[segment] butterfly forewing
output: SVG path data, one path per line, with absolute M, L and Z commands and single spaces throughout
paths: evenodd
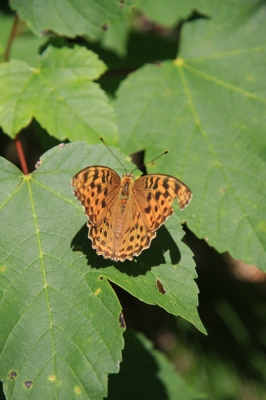
M 177 197 L 181 210 L 190 202 L 192 195 L 190 189 L 181 181 L 169 175 L 155 174 L 150 174 L 137 179 L 134 184 L 133 188 L 135 200 L 138 205 L 144 222 L 148 230 L 152 231 L 158 229 L 173 212 L 172 204 L 175 198 Z
M 82 170 L 75 175 L 72 180 L 72 184 L 75 188 L 74 193 L 81 202 L 89 219 L 89 221 L 96 225 L 100 223 L 103 219 L 112 203 L 114 202 L 120 187 L 120 182 L 121 180 L 118 174 L 110 168 L 99 166 L 91 166 L 93 167 L 88 167 Z

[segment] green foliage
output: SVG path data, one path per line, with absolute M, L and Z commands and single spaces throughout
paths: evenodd
M 1 376 L 5 383 L 5 391 L 8 398 L 26 396 L 25 382 L 33 381 L 32 396 L 39 399 L 56 398 L 57 391 L 62 397 L 71 398 L 78 394 L 80 398 L 90 398 L 95 399 L 106 394 L 107 372 L 117 372 L 123 346 L 123 342 L 119 325 L 120 306 L 116 296 L 105 277 L 95 269 L 90 271 L 87 266 L 86 259 L 82 262 L 80 253 L 71 251 L 70 244 L 78 229 L 78 209 L 75 205 L 69 182 L 74 170 L 70 170 L 72 157 L 65 160 L 64 149 L 59 147 L 52 151 L 53 155 L 43 159 L 43 166 L 32 175 L 25 176 L 5 160 L 1 159 L 1 181 L 3 190 L 2 194 L 1 225 L 6 227 L 1 232 L 1 326 L 6 328 L 1 330 Z M 11 370 L 18 374 L 15 381 L 8 378 Z M 99 353 L 105 362 L 99 364 Z M 48 158 L 49 166 L 45 163 Z M 61 165 L 62 173 L 58 169 Z
M 197 236 L 205 238 L 219 251 L 229 251 L 235 259 L 239 258 L 266 271 L 266 205 L 264 200 L 266 195 L 265 173 L 266 167 L 266 138 L 265 134 L 266 122 L 265 95 L 260 78 L 265 74 L 265 51 L 264 38 L 266 34 L 266 27 L 260 15 L 260 9 L 251 5 L 239 14 L 232 6 L 227 5 L 226 20 L 211 21 L 200 19 L 185 25 L 182 32 L 181 49 L 179 56 L 176 60 L 162 62 L 158 65 L 147 65 L 128 77 L 119 88 L 114 105 L 118 118 L 121 149 L 133 152 L 146 147 L 147 142 L 151 144 L 147 149 L 147 159 L 154 157 L 163 148 L 171 148 L 167 165 L 164 159 L 158 160 L 157 168 L 166 174 L 170 164 L 172 174 L 181 177 L 191 188 L 196 195 L 185 213 L 188 225 Z M 230 33 L 230 41 L 220 33 L 222 28 Z M 233 15 L 227 19 L 232 9 Z
M 95 166 L 106 154 L 107 164 L 114 168 L 118 161 L 101 145 L 87 146 L 81 142 L 56 147 L 41 157 L 39 168 L 31 175 L 25 176 L 16 168 L 1 158 L 1 226 L 7 226 L 1 233 L 1 281 L 2 301 L 1 326 L 5 326 L 5 330 L 1 330 L 1 346 L 3 350 L 0 360 L 2 378 L 6 384 L 5 389 L 7 396 L 16 396 L 28 380 L 35 382 L 32 389 L 36 398 L 47 398 L 49 392 L 53 398 L 58 390 L 63 397 L 67 392 L 80 394 L 80 398 L 99 398 L 106 394 L 107 372 L 117 372 L 123 346 L 122 331 L 118 324 L 121 307 L 109 282 L 113 282 L 148 304 L 157 304 L 174 314 L 183 316 L 205 332 L 197 313 L 197 288 L 193 280 L 196 276 L 191 251 L 180 241 L 183 235 L 181 228 L 174 219 L 169 221 L 154 241 L 151 248 L 134 261 L 115 264 L 96 255 L 87 238 L 87 227 L 83 228 L 87 219 L 70 186 L 71 176 L 87 164 L 88 158 Z M 19 374 L 16 383 L 7 377 L 11 370 Z M 164 287 L 166 294 L 160 293 L 156 285 L 158 279 Z M 57 386 L 57 379 L 64 383 L 63 388 Z M 42 357 L 36 361 L 42 348 Z M 123 161 L 122 154 L 116 154 Z
M 12 8 L 16 10 L 21 19 L 26 21 L 28 25 L 36 35 L 40 35 L 43 30 L 50 30 L 55 32 L 60 35 L 64 35 L 70 37 L 74 37 L 77 35 L 89 34 L 96 37 L 101 34 L 105 25 L 111 24 L 124 19 L 125 17 L 140 0 L 135 1 L 131 0 L 126 2 L 114 0 L 90 0 L 83 2 L 76 0 L 64 0 L 64 4 L 60 1 L 46 1 L 41 5 L 33 1 L 13 0 L 11 3 Z
M 114 114 L 103 91 L 92 81 L 98 78 L 105 70 L 105 66 L 94 53 L 82 48 L 68 49 L 57 49 L 49 47 L 42 56 L 38 68 L 33 68 L 17 60 L 1 65 L 0 70 L 0 100 L 3 105 L 0 112 L 3 130 L 12 137 L 35 117 L 40 123 L 45 128 L 54 136 L 62 140 L 68 138 L 74 140 L 80 140 L 94 137 L 94 141 L 98 141 L 99 132 L 112 142 L 116 133 L 116 127 L 114 123 Z
M 100 399 L 107 395 L 107 377 L 109 373 L 117 373 L 122 359 L 123 331 L 118 322 L 122 308 L 114 288 L 118 286 L 143 302 L 161 307 L 169 313 L 185 318 L 200 331 L 206 333 L 197 312 L 198 290 L 194 281 L 197 277 L 192 251 L 181 241 L 184 234 L 179 222 L 186 221 L 189 229 L 220 252 L 227 251 L 233 256 L 266 271 L 266 186 L 265 182 L 266 158 L 265 35 L 265 5 L 259 0 L 240 2 L 230 1 L 138 0 L 38 1 L 11 0 L 10 5 L 25 24 L 11 39 L 10 61 L 0 64 L 0 127 L 12 140 L 35 119 L 55 139 L 76 142 L 55 147 L 43 155 L 37 169 L 27 176 L 5 159 L 0 158 L 0 302 L 0 375 L 7 398 L 74 399 Z M 88 165 L 105 165 L 123 173 L 118 161 L 98 141 L 102 135 L 109 145 L 118 145 L 123 154 L 115 148 L 111 148 L 129 171 L 134 168 L 125 155 L 144 149 L 146 162 L 169 148 L 169 154 L 146 167 L 150 173 L 163 173 L 179 177 L 193 190 L 193 201 L 182 213 L 175 205 L 176 216 L 169 219 L 159 231 L 151 246 L 132 262 L 116 263 L 96 255 L 87 236 L 86 217 L 79 202 L 74 197 L 70 183 L 72 175 Z M 122 363 L 121 377 L 129 378 L 128 362 L 135 350 L 141 359 L 143 350 L 154 367 L 152 389 L 163 390 L 165 399 L 176 399 L 182 389 L 182 399 L 203 398 L 197 392 L 189 389 L 164 358 L 142 336 L 129 334 L 126 341 L 133 347 L 125 350 L 125 370 Z M 4 54 L 11 29 L 12 17 L 0 13 L 0 53 Z M 123 397 L 123 386 L 116 376 L 110 387 L 110 399 Z M 135 29 L 154 44 L 144 48 L 144 41 L 138 39 L 134 54 L 130 52 Z M 128 398 L 141 398 L 133 379 L 129 380 Z M 119 81 L 119 87 L 114 96 L 104 91 L 103 87 L 113 88 Z M 114 70 L 116 83 L 105 72 L 111 65 Z M 137 69 L 126 77 L 121 68 Z M 142 398 L 156 398 L 154 392 L 147 391 Z M 146 34 L 148 30 L 162 34 L 160 38 Z M 146 371 L 139 369 L 139 380 Z M 164 295 L 158 288 L 159 283 L 164 288 Z M 224 312 L 224 320 L 229 315 L 228 308 Z M 171 29 L 182 20 L 177 30 Z M 175 56 L 171 54 L 174 42 Z
M 125 332 L 125 348 L 124 353 L 125 361 L 121 365 L 121 370 L 119 374 L 110 376 L 109 392 L 108 399 L 111 400 L 124 399 L 131 400 L 140 399 L 138 400 L 155 399 L 182 400 L 193 400 L 206 399 L 205 396 L 191 389 L 181 377 L 177 376 L 172 364 L 167 360 L 165 356 L 158 351 L 153 349 L 152 343 L 142 335 L 133 333 L 130 330 Z M 134 391 L 131 390 L 134 386 Z

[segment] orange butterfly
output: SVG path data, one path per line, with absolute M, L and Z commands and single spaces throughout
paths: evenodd
M 123 174 L 122 178 L 112 169 L 102 166 L 91 166 L 80 171 L 72 178 L 72 184 L 75 188 L 74 193 L 83 206 L 88 217 L 89 237 L 92 242 L 92 247 L 96 250 L 97 254 L 115 261 L 133 260 L 133 256 L 137 256 L 145 249 L 149 248 L 151 241 L 156 235 L 157 230 L 173 212 L 172 204 L 176 196 L 181 210 L 188 205 L 192 197 L 191 191 L 183 182 L 172 176 L 160 174 L 153 174 L 142 176 L 136 180 L 131 172 Z

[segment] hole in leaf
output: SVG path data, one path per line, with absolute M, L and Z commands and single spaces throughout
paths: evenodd
M 157 287 L 160 293 L 165 294 L 166 292 L 164 289 L 164 288 L 161 282 L 157 279 L 156 282 Z

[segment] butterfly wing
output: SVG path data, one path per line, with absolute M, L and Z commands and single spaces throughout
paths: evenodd
M 172 204 L 175 198 L 177 198 L 181 210 L 188 205 L 192 197 L 192 194 L 189 188 L 182 182 L 176 178 L 168 175 L 156 174 L 151 174 L 139 178 L 133 184 L 134 199 L 140 211 L 141 217 L 149 231 L 157 230 L 173 212 Z
M 91 166 L 80 171 L 72 178 L 72 185 L 74 188 L 74 194 L 82 204 L 88 217 L 89 221 L 93 225 L 98 225 L 103 220 L 114 201 L 119 191 L 121 179 L 116 172 L 109 168 L 101 166 Z
M 133 256 L 137 256 L 145 249 L 149 247 L 152 239 L 156 236 L 156 232 L 152 232 L 148 231 L 141 218 L 141 215 L 132 197 L 128 203 L 123 213 L 123 226 L 119 220 L 119 204 L 114 202 L 108 211 L 102 222 L 97 227 L 89 223 L 88 224 L 90 228 L 89 237 L 92 241 L 92 247 L 101 255 L 105 258 L 111 259 L 115 261 L 125 261 L 125 259 L 133 260 Z M 121 233 L 117 234 L 117 226 L 120 225 Z

